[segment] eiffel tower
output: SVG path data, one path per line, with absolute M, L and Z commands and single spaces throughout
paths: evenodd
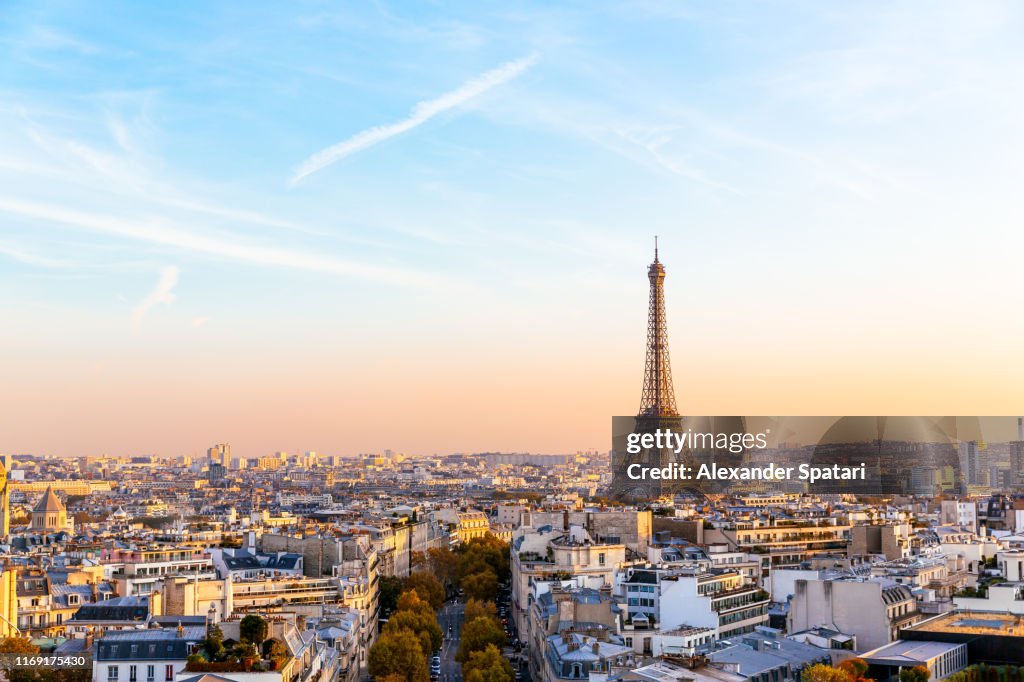
M 638 418 L 638 427 L 653 426 L 663 426 L 662 421 L 666 419 L 680 421 L 680 416 L 676 408 L 670 360 L 664 290 L 665 269 L 658 257 L 657 237 L 655 237 L 655 257 L 648 270 L 648 277 L 650 285 L 646 355 L 643 390 Z
M 665 268 L 659 259 L 657 237 L 655 237 L 654 261 L 648 267 L 649 302 L 645 370 L 640 408 L 635 421 L 634 433 L 652 433 L 658 429 L 680 431 L 683 421 L 676 407 L 670 360 L 664 290 Z M 668 481 L 634 481 L 625 476 L 625 468 L 634 462 L 661 467 L 673 461 L 682 461 L 682 454 L 677 455 L 671 450 L 648 449 L 636 454 L 613 453 L 614 476 L 610 492 L 617 499 L 649 499 L 685 487 L 678 482 Z

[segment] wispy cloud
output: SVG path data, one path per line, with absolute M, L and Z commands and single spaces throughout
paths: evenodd
M 148 219 L 134 219 L 91 213 L 28 202 L 16 198 L 0 196 L 0 210 L 84 230 L 143 241 L 154 244 L 250 263 L 325 272 L 403 285 L 422 286 L 438 284 L 437 278 L 424 273 L 404 269 L 375 266 L 317 254 L 284 249 L 273 246 L 253 245 L 216 237 L 209 237 L 186 230 L 179 225 Z
M 68 267 L 70 263 L 66 261 L 50 258 L 33 253 L 25 251 L 19 248 L 2 243 L 0 243 L 0 255 L 25 264 L 39 267 L 54 268 Z
M 519 76 L 537 62 L 539 56 L 535 54 L 517 60 L 513 60 L 468 81 L 458 88 L 433 99 L 420 102 L 415 105 L 409 117 L 397 123 L 372 127 L 364 130 L 343 141 L 328 147 L 312 155 L 301 164 L 291 179 L 289 185 L 294 186 L 308 176 L 354 153 L 368 148 L 388 139 L 416 128 L 439 114 L 463 105 L 486 92 Z
M 179 269 L 175 266 L 167 266 L 162 268 L 159 280 L 156 286 L 134 309 L 132 315 L 133 324 L 137 327 L 151 308 L 157 305 L 171 302 L 176 299 L 173 290 L 179 279 Z
M 195 327 L 201 327 L 207 323 L 211 319 L 207 316 L 201 316 L 193 319 L 191 324 Z

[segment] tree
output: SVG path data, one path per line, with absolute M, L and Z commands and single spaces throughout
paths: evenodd
M 431 574 L 424 572 L 414 572 L 405 581 L 404 586 L 406 590 L 415 590 L 421 597 L 426 599 L 435 611 L 439 609 L 443 606 L 445 598 L 445 589 L 437 579 Z
M 268 631 L 268 624 L 264 619 L 256 615 L 250 614 L 242 618 L 239 625 L 240 638 L 244 641 L 260 646 L 267 637 Z
M 399 596 L 402 590 L 402 580 L 393 576 L 382 576 L 379 582 L 379 603 L 382 617 L 388 617 L 395 610 Z
M 479 618 L 466 622 L 461 631 L 460 645 L 456 657 L 457 662 L 465 663 L 473 652 L 483 651 L 487 649 L 488 645 L 494 645 L 500 649 L 506 642 L 506 636 L 500 625 L 494 619 L 483 617 Z
M 497 613 L 494 603 L 474 599 L 470 599 L 466 604 L 464 611 L 464 622 L 468 623 L 478 618 L 488 618 L 497 621 Z
M 222 660 L 225 652 L 224 637 L 220 626 L 214 623 L 209 626 L 207 630 L 207 635 L 203 644 L 203 649 L 206 654 L 206 658 L 210 661 L 217 661 Z
M 899 673 L 899 678 L 900 682 L 927 682 L 930 677 L 930 672 L 928 668 L 924 666 L 919 665 L 907 668 L 902 668 Z
M 406 630 L 411 631 L 424 642 L 423 652 L 427 657 L 435 650 L 439 649 L 443 642 L 443 635 L 440 627 L 432 611 L 420 609 L 399 609 L 392 616 L 383 629 L 384 633 Z
M 481 601 L 492 601 L 496 598 L 498 589 L 498 580 L 496 574 L 490 570 L 488 569 L 469 575 L 463 578 L 461 585 L 465 592 L 467 598 L 474 599 Z
M 844 671 L 825 664 L 816 664 L 804 669 L 801 675 L 801 682 L 852 682 L 850 675 Z
M 480 537 L 474 538 L 460 548 L 459 571 L 459 576 L 463 577 L 480 571 L 484 566 L 489 567 L 500 580 L 505 581 L 510 576 L 509 549 L 508 544 L 493 535 L 485 535 Z
M 465 682 L 511 682 L 514 678 L 514 672 L 510 662 L 503 657 L 499 648 L 490 643 L 484 650 L 473 652 L 462 666 L 462 671 Z
M 28 654 L 26 655 L 38 654 L 40 651 L 39 647 L 31 643 L 28 638 L 16 637 L 7 637 L 0 640 L 0 653 Z
M 369 674 L 379 680 L 393 675 L 400 677 L 403 682 L 427 682 L 428 678 L 427 659 L 423 652 L 420 641 L 416 634 L 409 630 L 401 629 L 394 631 L 384 631 L 370 650 L 368 660 Z
M 415 589 L 407 589 L 400 594 L 396 606 L 396 611 L 419 611 L 433 613 L 429 603 L 424 600 Z
M 39 647 L 32 644 L 28 638 L 14 637 L 7 637 L 0 640 L 0 653 L 9 654 L 24 654 L 29 655 L 38 654 L 40 651 Z M 34 671 L 25 669 L 17 669 L 12 666 L 5 666 L 2 671 L 7 680 L 11 682 L 29 682 L 35 679 Z
M 88 682 L 91 678 L 91 669 L 57 669 L 40 667 L 33 669 L 6 667 L 0 668 L 0 672 L 10 682 Z M 0 654 L 14 654 L 33 655 L 41 653 L 39 647 L 31 643 L 30 639 L 18 637 L 9 637 L 0 639 Z
M 285 644 L 275 638 L 271 638 L 264 641 L 262 647 L 263 658 L 273 660 L 283 660 L 288 658 L 289 654 Z
M 427 552 L 426 561 L 431 573 L 436 576 L 443 583 L 451 583 L 456 579 L 458 558 L 450 548 L 445 547 L 443 548 L 430 548 Z
M 854 680 L 862 680 L 868 669 L 868 665 L 863 659 L 857 658 L 851 658 L 842 661 L 837 667 L 848 674 Z

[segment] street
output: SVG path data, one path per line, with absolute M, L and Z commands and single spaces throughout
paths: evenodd
M 445 638 L 442 646 L 441 657 L 441 671 L 440 682 L 461 682 L 462 678 L 461 671 L 461 666 L 455 659 L 459 647 L 460 637 L 464 616 L 464 604 L 456 601 L 447 602 L 438 613 L 437 618 Z M 451 626 L 451 631 L 449 634 L 449 626 Z

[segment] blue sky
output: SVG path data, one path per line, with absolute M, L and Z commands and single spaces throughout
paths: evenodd
M 179 450 L 230 437 L 252 449 L 568 449 L 603 446 L 607 415 L 633 412 L 639 395 L 648 261 L 653 233 L 662 235 L 679 403 L 689 413 L 925 411 L 1012 411 L 1021 398 L 1019 283 L 1022 158 L 1021 8 L 1014 3 L 392 3 L 65 3 L 8 2 L 0 13 L 0 259 L 1 353 L 21 360 L 0 371 L 13 421 L 6 447 L 65 452 Z M 421 421 L 383 434 L 374 416 L 399 404 Z M 465 409 L 479 426 L 463 432 L 436 424 Z M 249 437 L 251 415 L 293 414 Z M 197 399 L 214 384 L 239 408 L 227 412 L 214 397 Z M 43 435 L 54 415 L 68 422 L 67 436 Z M 880 398 L 870 390 L 885 380 L 905 387 Z M 125 413 L 138 423 L 137 432 L 121 432 Z M 298 407 L 336 401 L 336 411 Z M 514 427 L 490 413 L 522 417 Z

